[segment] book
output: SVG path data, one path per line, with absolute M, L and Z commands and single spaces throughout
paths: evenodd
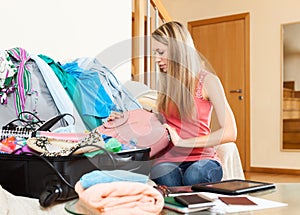
M 209 207 L 211 207 L 215 205 L 215 203 L 214 202 L 196 194 L 192 194 L 194 195 L 182 195 L 176 196 L 174 197 L 175 201 L 176 201 L 189 208 Z
M 175 186 L 173 187 L 168 187 L 168 192 L 169 190 L 168 194 L 171 196 L 183 195 L 195 193 L 195 191 L 191 189 L 191 186 Z
M 192 190 L 192 186 L 173 186 L 169 187 L 164 185 L 156 185 L 158 186 L 153 186 L 165 197 L 172 197 L 184 195 L 191 195 L 196 194 L 201 195 L 202 192 L 198 191 Z M 205 196 L 201 196 L 204 197 L 205 199 Z
M 191 213 L 200 211 L 207 210 L 211 208 L 211 206 L 207 206 L 191 208 L 187 207 L 180 203 L 175 200 L 174 197 L 165 197 L 164 200 L 164 208 L 175 211 L 181 213 Z

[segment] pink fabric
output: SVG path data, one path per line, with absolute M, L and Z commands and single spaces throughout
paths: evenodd
M 155 113 L 149 112 L 143 109 L 137 109 L 123 112 L 123 117 L 112 120 L 104 123 L 101 126 L 97 127 L 98 132 L 116 138 L 120 142 L 124 144 L 128 144 L 133 138 L 136 142 L 138 147 L 151 147 L 150 156 L 151 158 L 159 153 L 163 149 L 168 146 L 169 141 L 168 134 L 166 129 L 159 120 Z
M 79 200 L 89 208 L 96 209 L 100 213 L 106 215 L 113 215 L 117 214 L 126 215 L 155 215 L 160 213 L 163 208 L 164 204 L 164 200 L 162 195 L 154 188 L 147 184 L 140 183 L 136 182 L 127 182 L 119 181 L 121 182 L 102 183 L 96 184 L 84 190 L 79 180 L 75 186 L 75 190 L 79 196 Z
M 186 139 L 200 136 L 207 135 L 211 132 L 210 127 L 210 123 L 212 111 L 212 105 L 210 101 L 203 99 L 202 92 L 203 82 L 208 72 L 201 72 L 199 82 L 195 92 L 194 100 L 195 102 L 197 114 L 196 119 L 192 121 L 187 121 L 180 118 L 176 107 L 169 107 L 169 116 L 165 116 L 167 122 L 170 126 L 174 127 L 181 138 Z M 217 157 L 216 152 L 214 147 L 196 148 L 189 148 L 177 147 L 173 146 L 170 150 L 156 161 L 156 163 L 165 162 L 175 162 L 192 161 L 204 159 L 212 159 L 219 160 Z
M 71 141 L 79 141 L 81 140 L 89 134 L 87 133 L 57 133 L 45 131 L 37 131 L 36 136 L 39 137 L 46 137 L 55 139 Z

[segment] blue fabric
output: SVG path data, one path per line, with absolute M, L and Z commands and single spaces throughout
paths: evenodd
M 107 183 L 119 181 L 126 181 L 143 183 L 147 183 L 148 181 L 148 176 L 142 174 L 134 173 L 129 171 L 123 170 L 104 170 L 102 171 L 98 170 L 94 170 L 94 171 L 84 174 L 80 179 L 81 184 L 84 189 L 86 189 L 96 184 L 103 183 Z
M 193 162 L 184 162 L 180 164 L 168 162 L 164 163 L 160 163 L 156 165 L 152 168 L 150 173 L 150 177 L 156 184 L 170 186 L 186 186 L 200 183 L 213 182 L 221 181 L 223 176 L 223 172 L 222 167 L 218 161 L 205 159 L 204 160 L 200 160 Z
M 87 115 L 83 114 L 83 102 L 84 102 L 81 98 L 85 96 L 81 94 L 80 90 L 77 89 L 78 83 L 77 83 L 78 78 L 76 78 L 71 75 L 65 71 L 64 70 L 60 64 L 56 62 L 51 58 L 47 56 L 40 54 L 41 55 L 37 55 L 46 62 L 51 68 L 59 80 L 62 85 L 65 89 L 76 108 L 85 125 L 86 129 L 90 130 L 90 131 L 99 126 L 102 124 L 102 119 L 96 116 Z
M 77 80 L 77 90 L 78 90 L 82 100 L 82 113 L 85 115 L 96 116 L 102 118 L 107 118 L 110 114 L 111 110 L 114 106 L 113 102 L 107 94 L 101 83 L 97 72 L 81 69 L 76 62 L 71 62 L 63 65 L 62 66 L 63 69 Z
M 136 99 L 128 92 L 126 88 L 122 86 L 122 85 L 116 77 L 113 72 L 103 65 L 95 58 L 79 58 L 73 62 L 77 62 L 80 67 L 86 70 L 97 72 L 102 84 L 106 91 L 109 96 L 115 105 L 115 107 L 111 110 L 116 111 L 122 111 L 120 112 L 137 109 L 141 109 L 142 107 Z

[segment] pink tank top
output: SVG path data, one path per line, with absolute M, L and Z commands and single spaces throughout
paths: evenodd
M 211 132 L 210 127 L 209 128 L 211 118 L 212 110 L 212 106 L 211 102 L 203 98 L 202 91 L 203 86 L 203 82 L 208 72 L 201 72 L 200 77 L 195 93 L 194 99 L 196 107 L 196 118 L 191 121 L 186 121 L 179 118 L 174 108 L 170 107 L 169 116 L 165 116 L 167 124 L 175 128 L 177 132 L 181 138 L 186 139 L 200 136 L 207 135 Z M 174 162 L 193 161 L 203 159 L 213 159 L 218 160 L 215 149 L 214 147 L 196 148 L 191 148 L 175 147 L 172 143 L 173 147 L 161 157 L 157 161 L 158 163 L 163 162 Z

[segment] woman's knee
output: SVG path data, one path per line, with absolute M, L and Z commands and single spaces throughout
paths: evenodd
M 160 164 L 153 166 L 150 172 L 150 178 L 155 182 L 158 184 L 162 185 L 171 186 L 178 186 L 182 185 L 182 173 L 180 169 L 177 164 L 171 163 L 160 163 Z
M 162 176 L 168 174 L 178 168 L 178 165 L 176 165 L 173 163 L 169 163 L 165 162 L 167 163 L 160 163 L 156 165 L 154 165 L 151 169 L 150 174 L 151 178 L 157 178 Z
M 185 185 L 190 185 L 199 183 L 212 182 L 220 181 L 221 180 L 223 176 L 223 172 L 222 167 L 217 161 L 213 160 L 200 160 L 195 162 L 191 165 L 189 167 L 185 172 L 183 181 Z

